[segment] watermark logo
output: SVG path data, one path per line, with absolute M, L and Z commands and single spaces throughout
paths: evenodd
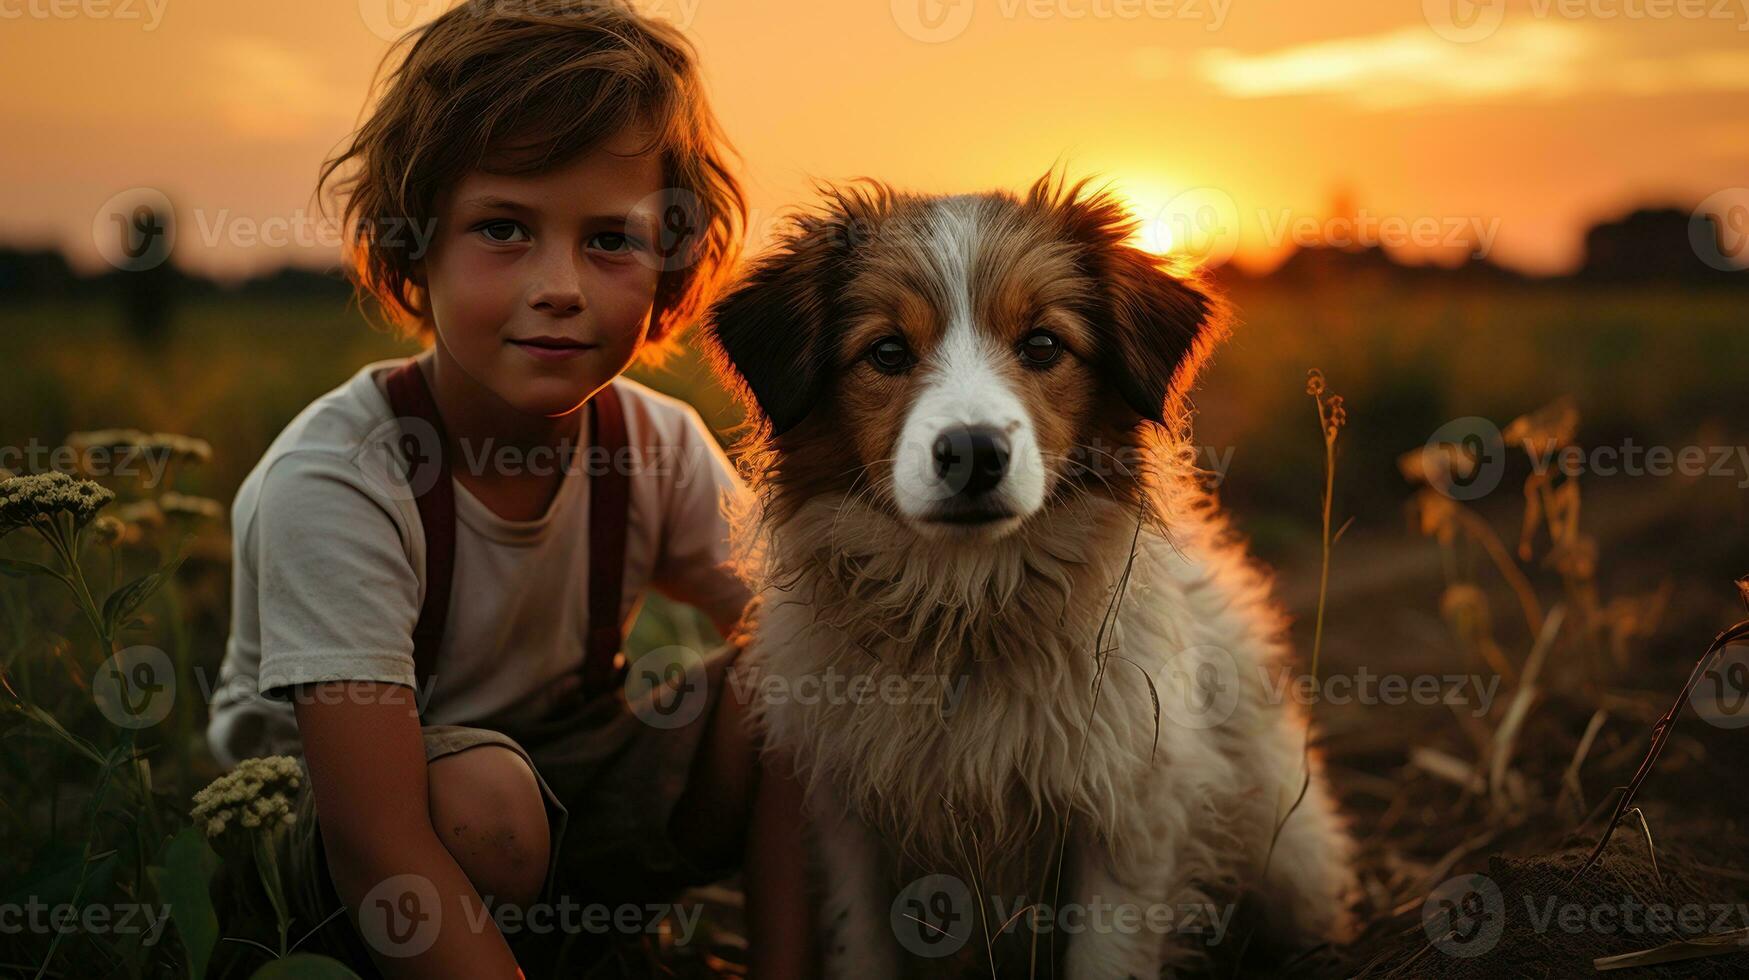
M 172 911 L 169 905 L 81 903 L 77 905 L 67 902 L 51 904 L 32 894 L 24 900 L 0 903 L 0 935 L 33 934 L 139 936 L 139 945 L 150 948 L 159 943 Z
M 1749 727 L 1749 645 L 1735 644 L 1725 648 L 1703 672 L 1690 693 L 1689 700 L 1697 715 L 1714 726 L 1729 729 Z
M 669 272 L 685 268 L 695 263 L 701 254 L 697 243 L 704 232 L 704 210 L 696 194 L 685 188 L 670 188 L 645 196 L 630 210 L 634 220 L 642 220 L 645 215 L 652 226 L 647 247 L 634 251 L 641 263 L 660 272 Z
M 170 657 L 162 649 L 141 645 L 127 648 L 116 653 L 98 666 L 91 679 L 92 696 L 99 710 L 111 723 L 126 729 L 143 729 L 157 724 L 167 717 L 175 701 L 176 686 L 175 669 Z
M 1709 266 L 1720 271 L 1737 272 L 1749 270 L 1749 188 L 1737 187 L 1720 191 L 1706 198 L 1694 211 L 1689 224 L 1690 243 L 1697 256 Z
M 370 31 L 381 39 L 393 42 L 409 32 L 428 23 L 446 10 L 452 4 L 447 0 L 359 0 L 359 10 L 362 20 Z
M 890 914 L 891 925 L 895 936 L 903 947 L 917 957 L 938 958 L 952 955 L 962 949 L 971 938 L 974 922 L 974 908 L 972 896 L 965 882 L 953 875 L 932 874 L 913 881 L 902 890 L 892 904 Z
M 155 188 L 137 187 L 117 193 L 102 204 L 93 220 L 92 239 L 99 253 L 108 264 L 121 271 L 138 272 L 156 268 L 169 258 L 174 248 L 176 233 L 175 209 L 166 195 Z
M 437 940 L 441 923 L 440 901 L 435 885 L 422 875 L 408 873 L 389 877 L 372 888 L 360 902 L 358 913 L 360 933 L 372 949 L 387 956 L 401 958 L 417 956 L 428 950 Z
M 1149 250 L 1162 253 L 1168 252 L 1189 258 L 1201 265 L 1219 265 L 1229 260 L 1237 249 L 1240 238 L 1240 223 L 1238 206 L 1232 196 L 1219 188 L 1205 186 L 1187 189 L 1178 193 L 1165 203 L 1143 227 L 1144 244 Z
M 1221 29 L 1231 8 L 1231 0 L 991 0 L 996 14 L 1009 21 L 1020 19 L 1069 21 L 1106 20 L 1133 21 L 1141 20 L 1198 22 L 1211 32 Z M 907 36 L 926 43 L 941 43 L 955 39 L 965 32 L 975 13 L 975 0 L 891 0 L 894 21 Z
M 1430 27 L 1443 39 L 1457 43 L 1469 43 L 1485 40 L 1499 29 L 1505 18 L 1505 0 L 1423 0 L 1423 14 Z
M 1226 722 L 1236 710 L 1242 692 L 1238 665 L 1231 653 L 1217 645 L 1198 645 L 1185 648 L 1172 655 L 1162 669 L 1157 689 L 1161 713 L 1170 721 L 1187 729 L 1202 730 L 1216 727 Z
M 1734 22 L 1739 31 L 1749 30 L 1749 7 L 1741 0 L 1529 0 L 1527 14 L 1535 20 L 1579 20 L 1643 22 L 1712 20 Z M 1506 0 L 1423 0 L 1424 17 L 1435 33 L 1446 40 L 1458 43 L 1470 43 L 1487 39 L 1499 30 L 1506 16 Z
M 468 931 L 479 934 L 494 926 L 506 938 L 523 934 L 543 935 L 558 934 L 573 936 L 586 933 L 596 935 L 654 936 L 666 932 L 676 946 L 690 945 L 697 933 L 704 906 L 697 903 L 604 904 L 579 902 L 570 895 L 560 895 L 556 901 L 522 905 L 483 898 L 478 902 L 467 896 L 462 897 L 463 921 Z
M 1422 908 L 1423 926 L 1429 941 L 1445 954 L 1459 958 L 1472 958 L 1484 955 L 1494 949 L 1504 933 L 1506 911 L 1504 898 L 1497 884 L 1490 878 L 1481 874 L 1469 874 L 1446 880 L 1431 893 Z
M 709 698 L 709 682 L 703 657 L 695 650 L 687 646 L 673 645 L 653 649 L 638 657 L 627 670 L 623 685 L 626 701 L 632 713 L 646 724 L 659 729 L 678 729 L 697 719 L 704 710 Z
M 1486 418 L 1472 416 L 1456 419 L 1443 425 L 1430 436 L 1421 457 L 1423 467 L 1429 470 L 1424 476 L 1428 484 L 1454 500 L 1469 501 L 1480 499 L 1497 489 L 1504 475 L 1507 455 L 1504 439 L 1498 426 Z
M 894 21 L 907 36 L 925 43 L 942 43 L 956 39 L 968 29 L 975 11 L 974 0 L 891 0 L 891 8 Z
M 353 453 L 353 459 L 372 488 L 394 501 L 416 501 L 436 485 L 442 470 L 441 464 L 445 448 L 436 427 L 424 418 L 402 416 L 388 420 L 375 427 Z
M 82 20 L 129 21 L 141 22 L 143 32 L 154 32 L 162 22 L 170 0 L 0 0 L 0 21 L 25 19 L 44 20 Z

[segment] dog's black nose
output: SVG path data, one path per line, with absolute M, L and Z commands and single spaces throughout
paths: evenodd
M 951 429 L 938 436 L 933 445 L 933 457 L 936 473 L 956 495 L 977 496 L 993 490 L 1004 478 L 1010 457 L 1010 446 L 1006 435 L 994 428 L 978 426 Z

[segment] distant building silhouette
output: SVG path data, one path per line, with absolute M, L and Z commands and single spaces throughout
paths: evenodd
M 1695 219 L 1688 210 L 1666 207 L 1636 209 L 1619 219 L 1596 224 L 1586 233 L 1584 262 L 1576 277 L 1588 281 L 1604 283 L 1715 283 L 1749 280 L 1749 272 L 1721 270 L 1708 265 L 1700 256 L 1691 223 L 1704 223 L 1699 229 L 1703 243 L 1719 249 L 1719 228 L 1712 217 L 1703 215 Z
M 52 250 L 29 250 L 0 247 L 0 297 L 13 301 L 59 298 L 70 295 L 80 282 L 62 254 Z

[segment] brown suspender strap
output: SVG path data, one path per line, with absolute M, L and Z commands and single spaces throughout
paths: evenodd
M 590 478 L 588 634 L 582 670 L 582 693 L 590 697 L 611 691 L 625 668 L 619 657 L 623 640 L 622 605 L 630 479 L 623 458 L 628 439 L 622 405 L 616 388 L 611 383 L 600 390 L 590 401 L 590 444 L 597 449 L 586 457 Z M 426 590 L 413 635 L 416 678 L 421 690 L 434 673 L 448 615 L 455 560 L 456 512 L 452 471 L 446 454 L 447 436 L 429 386 L 416 361 L 409 361 L 389 374 L 386 381 L 391 408 L 399 419 L 423 422 L 430 430 L 412 433 L 404 420 L 401 448 L 407 461 L 407 486 L 413 490 L 426 542 Z
M 590 477 L 588 633 L 583 670 L 582 693 L 587 698 L 610 692 L 621 680 L 624 664 L 620 657 L 623 641 L 622 598 L 629 511 L 630 476 L 625 451 L 628 439 L 623 409 L 616 387 L 611 383 L 600 390 L 590 401 L 591 445 L 597 449 L 586 458 Z
M 391 407 L 402 424 L 401 448 L 407 464 L 407 486 L 414 494 L 426 544 L 426 593 L 413 632 L 416 681 L 423 695 L 427 680 L 433 675 L 448 614 L 455 554 L 456 510 L 452 471 L 447 454 L 447 436 L 431 390 L 416 360 L 412 360 L 388 374 L 386 384 Z M 425 431 L 409 431 L 409 421 L 425 423 Z

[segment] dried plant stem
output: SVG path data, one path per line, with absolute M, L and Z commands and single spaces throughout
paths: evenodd
M 1725 647 L 1732 643 L 1749 637 L 1749 619 L 1745 619 L 1720 632 L 1697 662 L 1672 705 L 1653 726 L 1650 749 L 1627 786 L 1599 840 L 1585 861 L 1570 878 L 1568 884 L 1573 884 L 1601 858 L 1614 831 L 1631 807 L 1640 788 L 1652 772 L 1673 728 L 1676 719 L 1705 670 Z M 1749 599 L 1749 576 L 1737 580 L 1736 584 L 1747 607 Z
M 1477 515 L 1461 507 L 1455 509 L 1455 513 L 1472 539 L 1480 543 L 1516 595 L 1532 635 L 1539 634 L 1543 628 L 1544 614 L 1531 584 L 1508 553 L 1503 543 L 1487 522 Z M 1506 673 L 1510 676 L 1511 672 L 1509 667 Z

